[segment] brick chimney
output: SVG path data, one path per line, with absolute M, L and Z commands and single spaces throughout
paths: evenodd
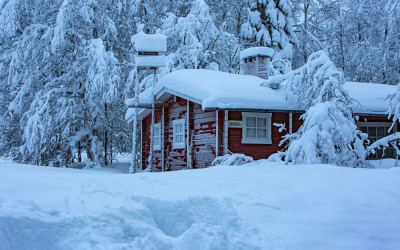
M 274 51 L 272 48 L 264 47 L 250 47 L 241 51 L 240 56 L 242 62 L 243 68 L 243 73 L 246 75 L 252 75 L 260 77 L 264 79 L 268 79 L 271 61 Z

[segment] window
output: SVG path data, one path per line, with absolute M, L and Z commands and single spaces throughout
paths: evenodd
M 173 123 L 173 148 L 176 149 L 180 149 L 185 148 L 185 119 L 181 119 L 177 120 L 174 120 Z
M 393 134 L 393 131 L 397 131 L 397 126 L 395 125 L 392 130 L 388 132 L 389 129 L 392 124 L 391 122 L 358 122 L 357 125 L 362 132 L 368 134 L 368 139 L 370 140 L 370 144 L 388 135 Z M 385 154 L 384 158 L 395 158 L 396 156 L 395 150 L 394 149 L 392 145 L 385 150 Z M 381 159 L 383 156 L 383 151 L 382 149 L 378 149 L 375 153 L 368 156 L 368 159 Z
M 271 113 L 253 113 L 243 112 L 242 115 L 243 122 L 242 137 L 242 143 L 247 144 L 272 144 L 271 135 Z
M 153 146 L 153 150 L 161 150 L 161 123 L 157 123 L 155 124 L 154 125 L 154 129 Z

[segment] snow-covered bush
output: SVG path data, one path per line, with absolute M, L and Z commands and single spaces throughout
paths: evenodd
M 226 154 L 226 155 L 215 158 L 211 165 L 211 166 L 222 165 L 237 166 L 252 162 L 254 161 L 252 157 L 247 156 L 243 154 Z
M 287 143 L 287 151 L 285 157 L 285 162 L 295 164 L 331 164 L 343 166 L 363 166 L 365 163 L 366 153 L 364 145 L 365 135 L 357 128 L 352 114 L 351 105 L 352 100 L 348 96 L 347 92 L 343 89 L 344 81 L 343 74 L 335 66 L 324 51 L 319 51 L 311 55 L 307 63 L 300 68 L 284 75 L 275 76 L 263 83 L 263 87 L 278 83 L 286 86 L 288 92 L 296 96 L 299 107 L 304 108 L 307 112 L 300 117 L 304 122 L 297 132 L 293 134 L 285 136 L 280 145 Z
M 351 113 L 348 112 L 346 104 L 335 101 L 326 101 L 328 102 L 319 103 L 308 109 L 306 113 L 301 116 L 304 121 L 298 132 L 292 135 L 287 135 L 284 141 L 288 140 L 289 144 L 285 158 L 285 163 L 304 164 L 331 164 L 341 166 L 349 166 L 353 167 L 363 165 L 366 153 L 363 143 L 366 136 L 357 127 L 352 119 Z
M 279 152 L 270 155 L 267 159 L 268 162 L 283 162 L 284 158 L 285 158 L 286 152 L 281 151 L 277 151 Z

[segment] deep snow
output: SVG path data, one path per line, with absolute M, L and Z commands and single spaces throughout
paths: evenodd
M 240 166 L 218 166 L 205 169 L 158 173 L 124 174 L 112 171 L 62 169 L 15 164 L 0 160 L 0 249 L 119 249 L 123 248 L 144 249 L 400 249 L 400 167 L 394 167 L 394 161 L 375 162 L 377 169 L 361 169 L 338 167 L 326 165 L 290 166 L 267 162 L 263 160 Z

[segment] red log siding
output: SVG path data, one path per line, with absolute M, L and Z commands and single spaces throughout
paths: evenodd
M 215 158 L 215 149 L 216 141 L 215 137 L 216 129 L 216 115 L 215 111 L 206 111 L 202 110 L 201 105 L 195 103 L 189 102 L 189 121 L 190 141 L 193 145 L 192 159 L 194 168 L 208 167 Z M 165 108 L 164 117 L 164 154 L 165 170 L 179 170 L 187 167 L 187 148 L 181 149 L 173 149 L 173 121 L 179 119 L 184 119 L 187 127 L 187 100 L 177 97 L 171 97 L 167 102 L 169 108 Z M 142 169 L 147 168 L 150 154 L 150 137 L 151 115 L 143 119 L 142 128 L 143 133 L 142 162 Z M 162 167 L 162 155 L 161 150 L 155 150 L 153 154 L 154 156 L 153 161 L 154 171 L 161 171 Z M 156 110 L 155 115 L 155 123 L 161 122 L 162 110 Z M 185 129 L 185 145 L 187 141 L 187 135 Z
M 297 132 L 300 127 L 303 123 L 303 119 L 302 121 L 300 118 L 302 114 L 300 113 L 293 113 L 292 126 L 292 131 L 293 133 Z M 288 130 L 288 125 L 286 126 L 287 128 Z
M 265 158 L 283 148 L 278 146 L 281 140 L 282 140 L 282 136 L 287 133 L 285 131 L 279 132 L 279 128 L 272 125 L 274 123 L 281 123 L 286 125 L 286 129 L 289 130 L 289 114 L 287 113 L 273 112 L 271 119 L 271 130 L 272 128 L 271 134 L 272 144 L 241 144 L 242 136 L 242 128 L 229 128 L 229 136 L 228 147 L 231 152 L 238 153 L 242 153 L 249 156 L 253 157 L 255 160 L 260 159 L 265 159 Z M 242 120 L 242 112 L 238 111 L 229 111 L 229 120 Z M 294 122 L 293 118 L 293 129 L 297 128 L 299 122 Z M 294 118 L 298 116 L 293 115 Z
M 198 168 L 210 166 L 210 165 L 215 158 L 216 152 L 216 111 L 203 111 L 200 104 L 193 104 L 192 118 L 193 130 L 192 128 L 193 140 L 193 167 Z
M 185 119 L 185 130 L 187 125 L 186 123 L 187 111 L 187 100 L 177 97 L 173 97 L 168 100 L 168 107 L 165 111 L 166 115 L 165 124 L 165 158 L 166 170 L 179 170 L 184 168 L 187 166 L 186 155 L 186 147 L 183 149 L 173 149 L 173 121 L 179 119 Z M 186 132 L 185 134 L 185 146 L 186 144 Z
M 142 139 L 142 169 L 145 169 L 149 164 L 150 149 L 151 131 L 151 115 L 148 115 L 142 122 L 142 134 L 143 132 Z M 161 168 L 161 158 L 162 152 L 159 150 L 154 150 L 153 153 L 153 165 L 156 166 L 160 166 Z M 155 110 L 155 123 L 161 123 L 162 119 L 161 120 L 162 110 Z
M 200 104 L 189 102 L 189 119 L 190 141 L 193 145 L 192 159 L 194 168 L 200 168 L 209 166 L 216 156 L 216 112 L 218 112 L 218 154 L 223 156 L 224 126 L 225 111 L 204 111 Z M 164 118 L 164 154 L 165 170 L 177 170 L 186 168 L 187 164 L 187 149 L 173 149 L 172 145 L 173 139 L 173 121 L 177 119 L 184 119 L 187 127 L 187 100 L 177 97 L 171 97 L 167 102 L 169 107 L 165 109 Z M 279 132 L 279 128 L 272 125 L 274 123 L 284 123 L 288 133 L 289 129 L 289 114 L 281 112 L 274 112 L 271 119 L 272 137 L 272 144 L 241 144 L 242 128 L 228 128 L 228 149 L 234 153 L 242 153 L 252 157 L 256 160 L 266 158 L 270 155 L 278 151 L 284 149 L 278 145 L 287 131 Z M 149 159 L 151 114 L 142 121 L 143 140 L 142 155 L 142 169 L 147 168 Z M 153 162 L 156 171 L 161 171 L 162 159 L 162 155 L 161 150 L 155 150 Z M 359 121 L 378 122 L 392 122 L 386 117 L 359 116 Z M 295 133 L 303 123 L 300 119 L 301 113 L 293 113 L 292 128 Z M 229 111 L 228 120 L 242 120 L 242 112 L 238 111 Z M 162 121 L 162 110 L 156 110 L 155 115 L 155 122 L 158 123 Z M 397 131 L 400 131 L 400 126 L 397 126 Z M 187 141 L 185 132 L 185 145 Z
M 218 149 L 218 156 L 222 156 L 224 154 L 223 149 L 224 151 L 223 145 L 224 137 L 224 125 L 225 111 L 217 111 L 218 113 Z

